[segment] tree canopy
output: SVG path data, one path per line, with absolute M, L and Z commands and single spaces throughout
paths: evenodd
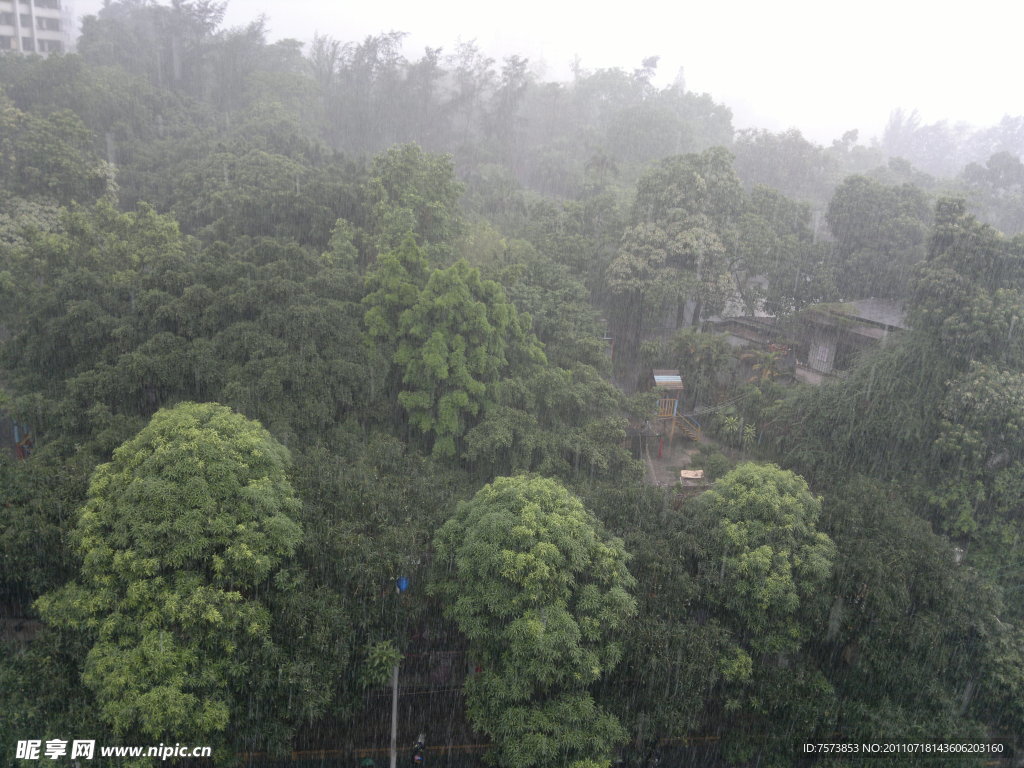
M 266 19 L 227 29 L 221 1 L 113 0 L 84 21 L 76 54 L 0 57 L 0 705 L 0 752 L 29 735 L 95 734 L 110 744 L 209 740 L 226 765 L 242 754 L 332 749 L 351 757 L 385 744 L 390 698 L 380 674 L 400 664 L 399 741 L 427 732 L 429 759 L 466 743 L 508 765 L 791 764 L 798 739 L 1019 739 L 1024 730 L 1020 524 L 1024 406 L 1022 168 L 1024 117 L 973 130 L 897 112 L 877 142 L 851 131 L 823 147 L 794 131 L 733 130 L 731 111 L 678 78 L 661 87 L 656 54 L 617 70 L 574 65 L 570 82 L 554 82 L 522 55 L 496 60 L 473 41 L 410 55 L 403 32 L 271 43 Z M 862 351 L 820 388 L 796 381 L 793 358 L 854 326 L 808 329 L 803 307 L 873 296 L 904 307 L 906 329 L 856 329 Z M 651 369 L 679 368 L 686 389 L 679 408 L 702 425 L 699 445 L 676 430 L 658 461 L 652 440 L 663 428 L 646 387 Z M 684 467 L 704 468 L 710 489 L 660 485 Z
M 260 426 L 218 404 L 184 404 L 156 413 L 145 429 L 114 452 L 113 461 L 96 468 L 74 534 L 83 565 L 79 579 L 39 600 L 40 614 L 51 623 L 87 632 L 94 641 L 85 661 L 83 679 L 95 695 L 102 716 L 116 733 L 170 741 L 186 732 L 222 743 L 248 708 L 248 690 L 258 679 L 271 688 L 280 664 L 289 664 L 273 641 L 273 616 L 265 593 L 289 588 L 288 564 L 303 536 L 296 518 L 300 504 L 286 476 L 290 454 Z
M 467 637 L 480 669 L 466 682 L 468 713 L 474 724 L 494 740 L 493 760 L 503 765 L 530 766 L 608 764 L 609 749 L 626 735 L 614 717 L 597 707 L 587 689 L 618 662 L 622 650 L 615 638 L 636 607 L 629 593 L 635 582 L 626 568 L 627 556 L 621 541 L 607 537 L 579 500 L 550 479 L 521 477 L 497 479 L 463 504 L 436 535 L 439 572 L 432 589 L 445 601 L 446 611 Z

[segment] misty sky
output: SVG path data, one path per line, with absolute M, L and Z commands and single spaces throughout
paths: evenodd
M 452 51 L 457 40 L 473 40 L 496 60 L 515 52 L 528 57 L 547 79 L 567 79 L 575 55 L 586 70 L 607 67 L 637 68 L 644 57 L 660 55 L 658 85 L 668 85 L 683 67 L 687 89 L 708 93 L 733 108 L 736 127 L 799 128 L 809 138 L 826 145 L 850 128 L 860 129 L 862 141 L 880 133 L 893 108 L 918 109 L 925 124 L 942 119 L 982 126 L 997 123 L 1004 114 L 1024 114 L 1024 102 L 1018 80 L 1021 71 L 1019 35 L 1024 21 L 1024 5 L 1000 0 L 977 0 L 952 6 L 914 0 L 860 0 L 843 4 L 803 0 L 692 2 L 685 0 L 603 4 L 588 0 L 518 0 L 503 5 L 472 0 L 356 0 L 230 0 L 226 25 L 243 25 L 262 13 L 267 16 L 271 40 L 289 37 L 307 41 L 317 32 L 347 41 L 390 30 L 407 31 L 405 56 L 417 59 L 426 44 Z M 73 0 L 79 17 L 100 9 L 103 0 Z

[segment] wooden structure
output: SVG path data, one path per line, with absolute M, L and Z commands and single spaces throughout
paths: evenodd
M 653 388 L 659 393 L 657 420 L 663 427 L 667 427 L 670 447 L 677 429 L 695 441 L 700 442 L 702 438 L 700 423 L 683 413 L 683 385 L 679 369 L 653 369 L 652 374 Z

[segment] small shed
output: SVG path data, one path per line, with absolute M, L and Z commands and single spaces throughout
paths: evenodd
M 708 484 L 705 478 L 704 469 L 698 469 L 692 470 L 682 469 L 680 472 L 680 483 L 685 488 L 697 488 L 706 487 Z
M 682 411 L 682 401 L 683 385 L 679 369 L 653 369 L 651 379 L 653 388 L 658 394 L 658 419 L 672 418 Z

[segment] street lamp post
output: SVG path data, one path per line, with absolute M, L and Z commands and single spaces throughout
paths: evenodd
M 398 708 L 398 686 L 399 664 L 397 663 L 393 666 L 392 673 L 392 722 L 390 744 L 390 768 L 397 768 L 397 730 Z

